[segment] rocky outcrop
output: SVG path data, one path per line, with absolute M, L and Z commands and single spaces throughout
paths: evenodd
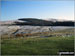
M 28 33 L 32 33 L 45 32 L 49 32 L 61 30 L 69 28 L 72 28 L 70 27 L 57 27 L 45 26 L 0 26 L 0 34 L 12 34 L 25 33 L 23 34 Z

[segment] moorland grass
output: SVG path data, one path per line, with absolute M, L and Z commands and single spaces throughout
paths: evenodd
M 73 52 L 74 50 L 74 37 L 73 36 L 71 37 L 54 37 L 42 38 L 38 37 L 40 38 L 20 38 L 6 39 L 2 39 L 1 42 L 1 54 L 4 55 L 57 55 L 58 53 L 58 52 L 62 51 L 69 52 Z

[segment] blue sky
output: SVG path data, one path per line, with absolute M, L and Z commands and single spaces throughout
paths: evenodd
M 51 18 L 60 19 L 73 20 L 74 20 L 74 1 L 1 1 L 1 20 L 5 21 L 6 20 L 15 20 L 19 18 L 41 18 L 46 19 Z

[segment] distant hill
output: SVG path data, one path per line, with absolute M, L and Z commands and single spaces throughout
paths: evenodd
M 16 21 L 0 21 L 0 25 L 9 25 L 16 24 L 14 22 Z
M 48 21 L 40 19 L 32 18 L 23 18 L 18 20 L 25 21 L 27 22 L 14 22 L 18 25 L 27 25 L 40 26 L 45 26 L 52 25 L 52 21 Z
M 38 26 L 74 26 L 74 22 L 72 21 L 59 21 L 56 19 L 46 20 L 34 18 L 20 18 L 20 19 L 13 21 L 0 21 L 0 25 L 25 25 Z
M 39 19 L 33 18 L 22 18 L 17 20 L 25 21 L 27 22 L 14 22 L 18 25 L 27 25 L 40 26 L 74 26 L 74 22 L 72 21 L 64 21 L 52 20 L 48 20 L 50 21 L 46 20 Z

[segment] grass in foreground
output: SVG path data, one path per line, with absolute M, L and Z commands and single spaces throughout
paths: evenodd
M 2 39 L 1 42 L 1 54 L 4 55 L 54 55 L 58 54 L 59 51 L 65 51 L 70 52 L 68 51 L 73 52 L 74 50 L 74 37 L 64 37 L 66 38 L 60 37 L 50 37 L 48 38 L 23 38 L 9 39 Z

